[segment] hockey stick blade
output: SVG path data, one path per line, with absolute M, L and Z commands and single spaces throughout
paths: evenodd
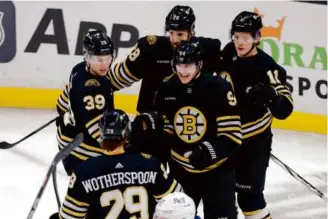
M 32 206 L 29 212 L 27 219 L 31 219 L 33 216 L 35 212 L 41 198 L 50 178 L 54 168 L 55 168 L 57 164 L 71 153 L 74 149 L 75 148 L 83 142 L 84 137 L 82 133 L 79 133 L 74 139 L 72 142 L 67 145 L 64 149 L 57 153 L 52 162 L 45 177 Z
M 321 198 L 327 203 L 327 198 L 324 193 L 323 193 L 306 180 L 297 173 L 287 165 L 284 163 L 274 155 L 272 154 L 271 153 L 271 158 L 274 162 L 285 170 L 292 176 L 297 180 L 300 182 L 310 190 L 310 191 L 314 193 Z
M 0 149 L 7 149 L 11 148 L 15 146 L 21 142 L 25 140 L 35 134 L 43 129 L 48 126 L 55 121 L 59 117 L 56 117 L 40 127 L 29 134 L 18 141 L 14 143 L 9 143 L 5 141 L 0 142 Z

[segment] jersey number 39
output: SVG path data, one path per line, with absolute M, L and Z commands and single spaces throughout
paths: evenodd
M 109 207 L 112 200 L 114 202 L 110 210 L 105 219 L 114 219 L 119 217 L 121 212 L 125 208 L 128 213 L 132 214 L 140 212 L 140 218 L 145 219 L 149 219 L 148 206 L 148 194 L 145 188 L 141 186 L 136 186 L 134 187 L 127 187 L 123 193 L 119 189 L 109 191 L 107 192 L 103 192 L 100 198 L 100 202 L 102 207 Z M 138 202 L 134 202 L 134 196 L 138 196 Z M 132 217 L 135 218 L 137 217 Z
M 90 95 L 86 96 L 83 98 L 83 102 L 86 103 L 85 108 L 87 111 L 96 109 L 101 110 L 104 108 L 105 104 L 105 99 L 103 95 L 99 94 L 97 95 L 94 96 L 94 97 Z

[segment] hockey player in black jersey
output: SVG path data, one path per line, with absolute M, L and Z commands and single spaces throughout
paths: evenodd
M 99 123 L 102 140 L 101 146 L 105 151 L 103 155 L 95 158 L 91 158 L 84 162 L 75 169 L 71 177 L 66 196 L 60 210 L 59 215 L 61 219 L 78 219 L 82 218 L 99 219 L 126 219 L 133 218 L 152 219 L 157 201 L 169 193 L 182 191 L 179 183 L 166 173 L 164 166 L 156 159 L 152 157 L 138 153 L 124 153 L 125 143 L 129 141 L 130 125 L 129 117 L 122 110 L 113 110 L 105 112 Z M 52 215 L 51 218 L 56 218 L 56 215 Z
M 260 16 L 254 13 L 243 11 L 233 20 L 231 30 L 231 37 L 232 41 L 224 48 L 223 52 L 224 71 L 219 75 L 230 82 L 232 82 L 240 108 L 242 128 L 243 140 L 235 160 L 237 181 L 236 188 L 238 195 L 238 203 L 246 218 L 259 219 L 268 219 L 270 216 L 263 194 L 265 183 L 266 172 L 269 161 L 272 142 L 271 122 L 273 118 L 281 119 L 285 119 L 292 113 L 293 107 L 293 102 L 291 94 L 286 85 L 286 72 L 284 68 L 276 63 L 269 55 L 257 47 L 261 34 L 262 22 Z
M 113 59 L 113 44 L 110 38 L 103 32 L 97 30 L 88 32 L 85 36 L 83 41 L 84 51 L 84 61 L 76 65 L 71 72 L 69 82 L 58 99 L 57 104 L 57 110 L 61 117 L 57 124 L 57 139 L 59 148 L 62 149 L 70 142 L 77 133 L 83 132 L 85 137 L 85 141 L 70 154 L 63 162 L 66 171 L 69 175 L 75 167 L 81 162 L 91 157 L 99 156 L 103 151 L 100 147 L 99 143 L 100 139 L 100 133 L 98 129 L 98 122 L 104 110 L 114 108 L 112 88 L 108 74 L 109 69 Z
M 165 31 L 168 36 L 157 36 L 151 35 L 143 37 L 139 39 L 136 46 L 125 60 L 115 65 L 111 74 L 111 78 L 116 89 L 121 89 L 129 86 L 142 79 L 137 108 L 137 112 L 143 112 L 150 111 L 151 109 L 155 93 L 163 79 L 173 74 L 170 62 L 173 54 L 174 48 L 178 45 L 181 40 L 186 40 L 193 39 L 199 41 L 204 50 L 203 59 L 203 72 L 211 74 L 215 72 L 219 65 L 221 44 L 219 40 L 215 39 L 200 37 L 195 37 L 195 22 L 196 18 L 192 8 L 188 6 L 184 6 L 176 5 L 169 13 L 166 18 L 165 25 Z
M 155 108 L 164 121 L 162 125 L 156 113 L 143 113 L 137 116 L 133 124 L 133 135 L 137 134 L 136 130 L 141 130 L 138 135 L 145 139 L 148 135 L 155 135 L 156 147 L 153 148 L 154 153 L 159 149 L 161 154 L 167 154 L 169 162 L 170 171 L 183 187 L 186 194 L 193 198 L 197 206 L 202 198 L 204 205 L 204 214 L 206 219 L 223 218 L 234 219 L 238 217 L 235 207 L 235 178 L 233 167 L 226 162 L 234 155 L 242 141 L 240 119 L 237 103 L 232 87 L 228 82 L 219 77 L 205 74 L 201 71 L 202 67 L 201 50 L 198 42 L 182 41 L 177 48 L 173 57 L 172 65 L 177 73 L 165 80 L 158 90 L 154 102 Z

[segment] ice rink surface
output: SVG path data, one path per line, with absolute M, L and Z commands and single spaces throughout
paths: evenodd
M 0 219 L 21 219 L 26 218 L 51 162 L 57 151 L 55 125 L 53 124 L 10 150 L 0 150 Z M 327 136 L 314 134 L 280 130 L 274 130 L 275 139 L 273 147 L 273 153 L 316 187 L 327 195 Z M 274 163 L 270 162 L 265 193 L 268 204 L 272 217 L 276 219 L 327 219 L 327 204 Z M 56 116 L 55 110 L 41 110 L 0 108 L 0 141 L 14 142 L 18 140 Z M 51 179 L 33 218 L 40 219 L 46 219 L 57 210 L 56 201 Z M 58 183 L 61 200 L 63 199 L 67 187 L 68 179 L 60 163 L 58 170 Z

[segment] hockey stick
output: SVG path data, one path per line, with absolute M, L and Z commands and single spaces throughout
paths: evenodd
M 81 133 L 79 133 L 74 139 L 72 142 L 67 145 L 64 149 L 57 153 L 52 162 L 49 168 L 45 178 L 39 191 L 36 197 L 28 215 L 27 219 L 31 219 L 33 216 L 35 212 L 41 198 L 53 171 L 53 170 L 59 162 L 70 154 L 72 150 L 82 143 L 84 138 L 83 134 Z
M 52 174 L 53 184 L 55 192 L 56 202 L 57 200 L 58 211 L 60 208 L 61 204 L 59 195 L 58 191 L 57 180 L 57 169 L 55 165 L 52 172 Z
M 0 142 L 0 149 L 7 149 L 11 148 L 15 146 L 21 142 L 25 140 L 33 135 L 37 133 L 43 129 L 48 126 L 55 121 L 59 117 L 56 117 L 40 127 L 29 134 L 18 141 L 14 143 L 9 143 L 5 141 Z
M 274 155 L 271 153 L 270 157 L 274 162 L 285 170 L 292 176 L 300 182 L 310 190 L 321 198 L 326 202 L 327 202 L 327 197 L 319 190 L 310 183 L 307 181 L 293 170 Z

